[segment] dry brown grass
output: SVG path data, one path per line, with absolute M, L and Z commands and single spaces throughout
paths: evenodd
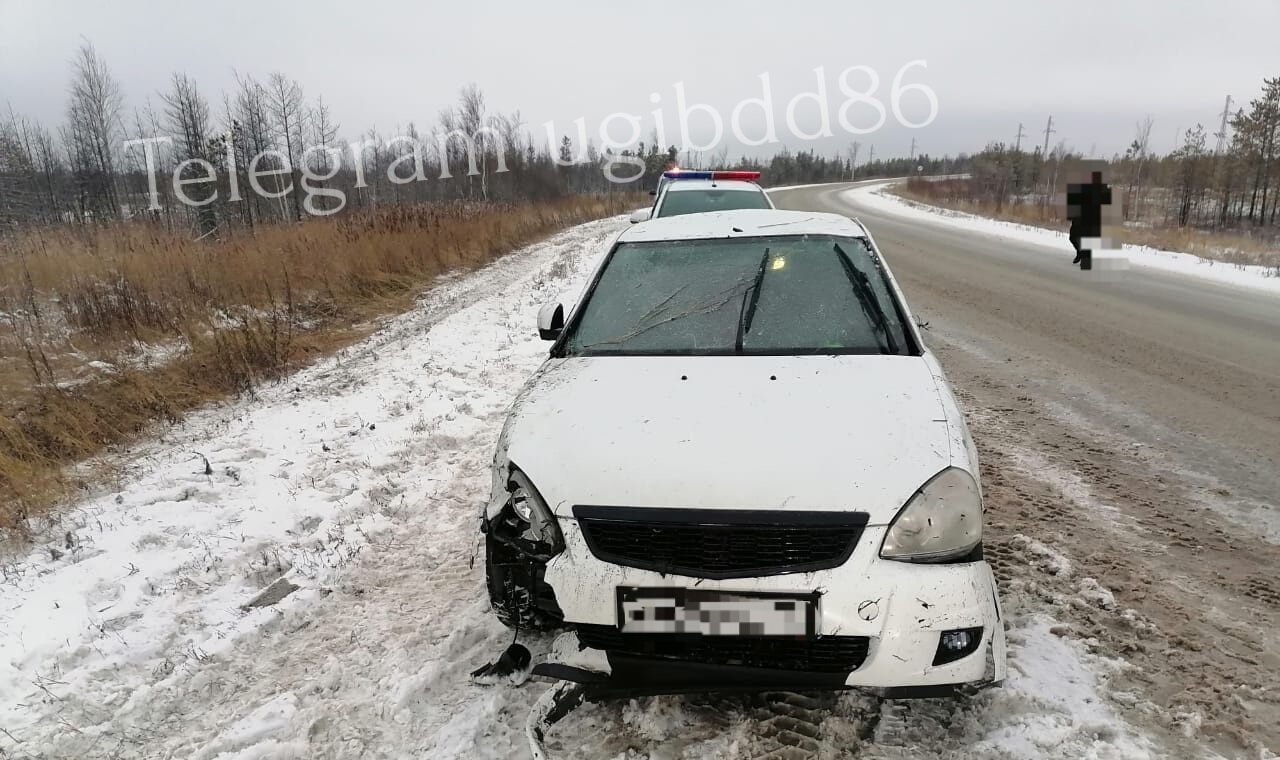
M 1238 232 L 1224 231 L 1208 231 L 1173 225 L 1140 225 L 1130 223 L 1119 230 L 1120 242 L 1163 250 L 1187 252 L 1204 258 L 1233 264 L 1256 265 L 1274 268 L 1280 277 L 1280 243 Z M 1070 227 L 1062 208 L 1054 204 L 1028 203 L 1007 203 L 999 206 L 993 201 L 972 198 L 967 179 L 931 180 L 914 179 L 903 185 L 895 185 L 890 191 L 904 198 L 926 204 L 1000 220 L 1065 231 Z
M 592 197 L 528 204 L 444 204 L 393 208 L 334 219 L 313 219 L 294 226 L 267 227 L 222 241 L 197 242 L 140 224 L 107 229 L 43 230 L 0 241 L 0 474 L 0 531 L 24 530 L 32 516 L 45 514 L 87 481 L 67 466 L 129 441 L 158 422 L 173 422 L 199 404 L 251 391 L 258 384 L 367 333 L 369 319 L 409 309 L 414 297 L 445 272 L 478 267 L 565 226 L 620 212 L 644 202 L 616 195 L 613 201 Z M 138 347 L 164 348 L 165 357 L 150 362 Z

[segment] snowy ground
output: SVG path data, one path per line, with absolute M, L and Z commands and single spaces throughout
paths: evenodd
M 959 229 L 984 233 L 1043 246 L 1046 254 L 1060 257 L 1064 249 L 1071 250 L 1065 233 L 1038 227 L 997 220 L 919 203 L 885 192 L 895 181 L 850 188 L 849 193 L 856 194 L 856 202 L 868 208 L 895 215 L 935 222 L 945 219 L 946 223 Z M 1280 272 L 1278 268 L 1217 262 L 1184 252 L 1166 251 L 1143 246 L 1124 245 L 1122 252 L 1132 266 L 1172 271 L 1197 277 L 1280 294 Z
M 504 648 L 511 636 L 488 614 L 477 550 L 477 519 L 488 488 L 488 464 L 507 403 L 545 355 L 533 325 L 538 305 L 578 286 L 612 234 L 626 225 L 621 217 L 576 227 L 478 272 L 449 280 L 364 342 L 261 392 L 259 398 L 206 410 L 130 454 L 131 470 L 118 489 L 87 500 L 46 532 L 38 548 L 0 557 L 0 756 L 21 758 L 163 757 L 208 759 L 524 757 L 523 716 L 547 684 L 533 681 L 518 689 L 471 685 L 466 674 Z M 1072 559 L 1029 539 L 1009 561 L 1024 579 L 1006 592 L 1012 670 L 1006 686 L 969 701 L 881 702 L 852 694 L 835 700 L 779 694 L 756 700 L 669 697 L 585 706 L 555 728 L 550 744 L 563 756 L 643 758 L 792 757 L 1140 758 L 1164 755 L 1107 690 L 1107 677 L 1125 664 L 1093 655 L 1058 630 L 1034 591 L 1036 575 L 1072 573 Z M 246 609 L 244 605 L 282 576 L 298 589 L 275 604 Z M 1091 578 L 1079 582 L 1079 604 L 1106 604 L 1108 591 Z M 528 641 L 536 656 L 549 641 Z

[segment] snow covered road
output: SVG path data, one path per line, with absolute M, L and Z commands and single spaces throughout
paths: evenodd
M 472 686 L 466 675 L 509 643 L 511 635 L 487 612 L 481 561 L 474 565 L 480 504 L 487 495 L 489 461 L 507 404 L 546 354 L 533 326 L 537 306 L 579 286 L 611 235 L 627 223 L 621 217 L 576 227 L 478 272 L 449 279 L 364 342 L 262 391 L 258 398 L 203 411 L 128 456 L 132 465 L 116 491 L 98 494 L 48 528 L 37 549 L 0 559 L 0 756 L 21 758 L 432 758 L 524 757 L 523 718 L 547 683 L 512 688 Z M 1008 683 L 971 701 L 880 702 L 860 695 L 657 698 L 584 706 L 554 728 L 550 747 L 564 757 L 678 758 L 798 757 L 1135 758 L 1168 756 L 1168 738 L 1141 727 L 1142 700 L 1108 692 L 1109 678 L 1127 667 L 1060 633 L 1062 610 L 1116 606 L 1104 584 L 1072 572 L 1073 559 L 1030 537 L 1008 535 L 1000 564 L 1012 648 Z M 244 606 L 280 577 L 276 590 L 296 589 L 271 605 Z M 550 641 L 526 640 L 536 657 Z

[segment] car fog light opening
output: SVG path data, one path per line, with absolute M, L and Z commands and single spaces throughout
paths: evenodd
M 937 649 L 932 664 L 936 666 L 950 663 L 963 658 L 975 652 L 982 641 L 983 627 L 977 627 L 958 629 L 948 630 L 941 632 Z
M 910 562 L 944 562 L 965 559 L 982 541 L 982 503 L 977 483 L 967 471 L 949 467 L 926 482 L 908 501 L 896 515 L 887 532 L 880 553 L 881 558 Z

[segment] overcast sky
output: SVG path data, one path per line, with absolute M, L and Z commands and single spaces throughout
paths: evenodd
M 735 104 L 762 95 L 759 74 L 769 74 L 777 138 L 797 149 L 813 144 L 827 154 L 857 139 L 880 155 L 906 155 L 914 136 L 921 151 L 937 154 L 980 149 L 990 139 L 1014 141 L 1020 121 L 1025 127 L 1024 145 L 1043 143 L 1046 118 L 1052 113 L 1057 132 L 1049 139 L 1104 158 L 1131 141 L 1135 122 L 1148 113 L 1154 119 L 1153 148 L 1169 150 L 1177 132 L 1200 122 L 1214 132 L 1226 95 L 1245 102 L 1259 93 L 1263 76 L 1280 76 L 1280 3 L 1275 0 L 1125 0 L 870 2 L 865 0 L 617 2 L 558 0 L 530 3 L 351 0 L 180 2 L 154 3 L 135 0 L 0 0 L 0 104 L 52 125 L 61 122 L 72 56 L 83 38 L 93 42 L 123 87 L 129 110 L 153 100 L 175 70 L 195 78 L 220 115 L 221 92 L 233 87 L 233 70 L 261 77 L 278 70 L 298 80 L 310 98 L 323 94 L 347 139 L 374 127 L 387 135 L 411 121 L 428 126 L 467 82 L 479 84 L 492 111 L 519 111 L 542 140 L 543 122 L 555 120 L 557 134 L 576 134 L 573 120 L 581 116 L 598 146 L 600 120 L 617 111 L 638 116 L 647 141 L 660 106 L 668 142 L 680 142 L 676 84 L 682 82 L 688 103 L 710 103 L 723 118 L 732 156 L 742 153 L 729 129 Z M 875 96 L 887 108 L 885 126 L 870 135 L 847 134 L 836 117 L 847 98 L 836 82 L 841 72 L 855 65 L 872 67 L 881 77 Z M 787 103 L 798 94 L 817 91 L 816 67 L 824 67 L 832 138 L 810 143 L 793 135 L 784 120 Z M 926 84 L 938 96 L 937 118 L 926 127 L 911 130 L 898 124 L 889 102 L 891 81 L 903 66 L 918 59 L 928 63 L 906 71 L 901 82 Z M 798 127 L 811 132 L 820 126 L 816 99 L 804 99 L 797 109 Z M 761 108 L 749 106 L 739 120 L 750 140 L 764 133 Z M 903 101 L 906 120 L 921 121 L 929 112 L 925 97 L 909 92 Z M 702 142 L 711 136 L 711 121 L 703 112 L 691 116 L 689 137 Z M 869 126 L 878 115 L 864 103 L 848 111 L 855 125 Z M 864 90 L 867 77 L 854 73 L 848 83 Z M 629 130 L 619 121 L 612 134 L 619 141 Z

